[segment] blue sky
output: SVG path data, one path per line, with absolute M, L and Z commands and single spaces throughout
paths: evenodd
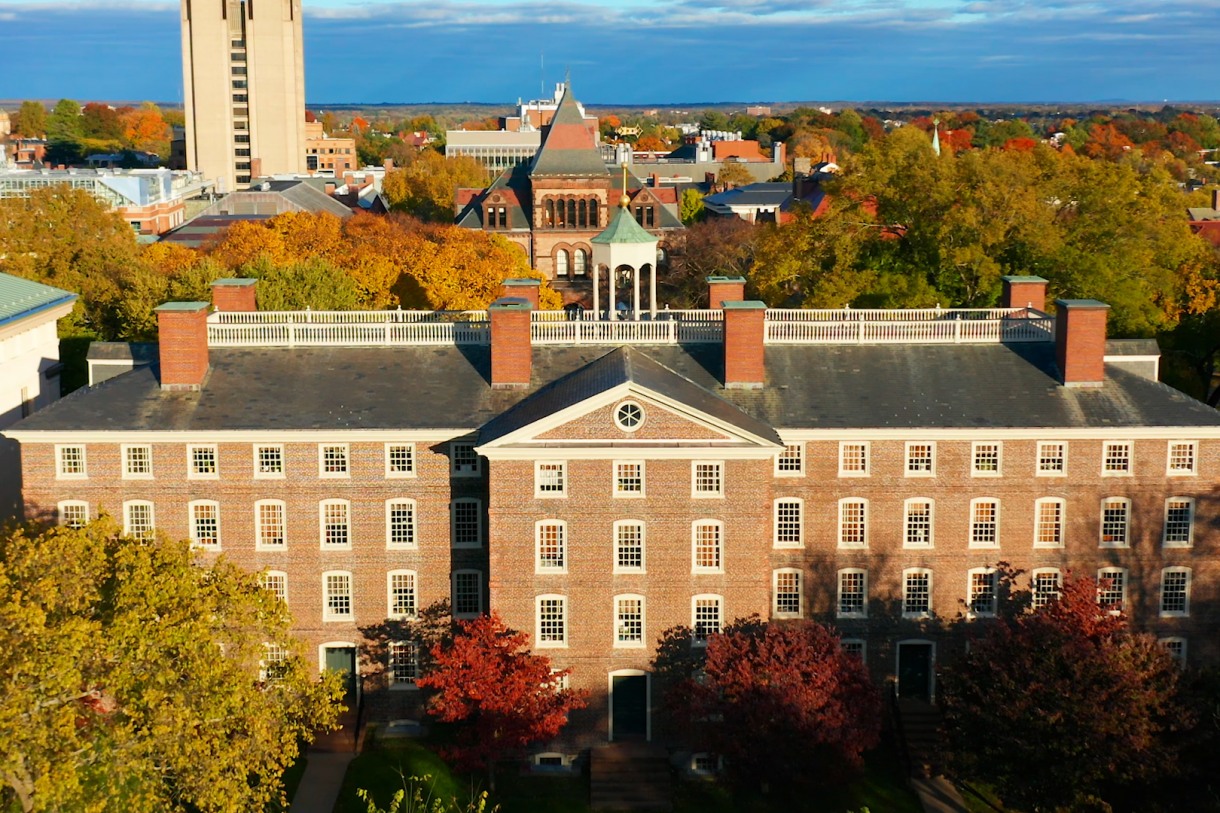
M 549 89 L 569 69 L 578 98 L 593 104 L 872 100 L 955 102 L 1161 100 L 1211 100 L 1220 98 L 1214 67 L 1220 43 L 1220 3 L 1212 0 L 503 0 L 305 0 L 306 93 L 309 103 L 470 101 L 502 104 L 538 95 L 543 74 Z M 178 3 L 161 0 L 0 0 L 0 98 L 55 98 L 180 101 L 181 75 Z

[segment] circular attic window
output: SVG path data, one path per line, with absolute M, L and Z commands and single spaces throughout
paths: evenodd
M 623 402 L 616 410 L 615 415 L 615 421 L 618 427 L 623 430 L 629 432 L 637 430 L 643 423 L 645 416 L 644 411 L 640 405 L 632 401 Z

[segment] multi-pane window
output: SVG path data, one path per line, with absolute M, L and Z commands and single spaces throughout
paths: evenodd
M 82 501 L 65 501 L 58 504 L 58 516 L 60 525 L 71 528 L 81 528 L 89 522 L 89 503 Z
M 260 579 L 262 587 L 273 594 L 281 601 L 287 604 L 287 573 L 280 571 L 268 571 L 261 574 Z
M 187 450 L 188 460 L 188 478 L 214 478 L 218 477 L 217 449 L 215 445 L 190 445 Z
M 284 645 L 273 643 L 265 643 L 264 652 L 260 667 L 261 679 L 267 681 L 281 680 L 287 673 L 288 667 L 289 651 Z
M 352 585 L 352 578 L 349 572 L 328 572 L 323 574 L 324 603 L 323 612 L 323 621 L 350 620 L 353 614 Z
M 644 568 L 644 523 L 636 521 L 619 521 L 614 524 L 615 544 L 615 553 L 614 568 L 615 572 L 642 572 Z
M 1031 604 L 1034 609 L 1041 609 L 1060 597 L 1061 582 L 1059 571 L 1054 569 L 1042 569 L 1033 571 L 1031 582 Z
M 1101 508 L 1101 524 L 1100 547 L 1128 547 L 1129 540 L 1130 500 L 1123 498 L 1109 498 L 1102 501 Z
M 839 476 L 843 477 L 860 476 L 867 476 L 869 472 L 870 459 L 868 442 L 841 442 L 839 446 Z
M 390 686 L 410 687 L 415 685 L 415 681 L 419 676 L 419 666 L 418 647 L 415 642 L 403 641 L 391 641 L 388 647 L 388 673 Z
M 930 442 L 911 442 L 906 444 L 906 451 L 905 472 L 906 476 L 933 476 L 935 472 L 935 444 Z
M 454 547 L 481 547 L 481 503 L 476 499 L 460 498 L 454 500 L 452 504 L 452 543 Z
M 255 445 L 254 450 L 254 477 L 259 478 L 280 478 L 284 476 L 284 454 L 282 445 Z
M 460 570 L 453 573 L 453 610 L 455 617 L 468 618 L 482 613 L 482 575 L 480 571 L 472 570 Z
M 972 476 L 999 476 L 1001 472 L 1001 444 L 997 442 L 973 443 L 972 450 Z
M 1057 498 L 1042 498 L 1035 501 L 1035 529 L 1034 546 L 1044 548 L 1060 548 L 1064 546 L 1064 525 L 1065 501 Z
M 639 461 L 616 461 L 614 465 L 615 469 L 614 496 L 642 497 L 644 493 L 644 463 Z
M 867 502 L 860 499 L 848 498 L 839 501 L 839 538 L 838 543 L 840 547 L 867 547 Z
M 781 569 L 773 572 L 773 589 L 774 599 L 773 614 L 777 617 L 799 617 L 802 613 L 802 585 L 801 572 L 796 569 Z
M 925 498 L 914 498 L 904 501 L 904 547 L 932 547 L 933 541 L 932 531 L 933 525 L 933 501 Z
M 628 401 L 619 405 L 615 411 L 615 424 L 624 431 L 631 432 L 638 430 L 642 425 L 645 419 L 644 409 L 636 402 Z
M 557 461 L 555 462 L 537 462 L 535 470 L 535 494 L 539 497 L 566 496 L 566 463 Z
M 1190 570 L 1182 567 L 1170 567 L 1162 570 L 1161 589 L 1161 602 L 1160 615 L 1165 616 L 1189 616 L 1189 600 Z
M 350 476 L 349 457 L 349 448 L 347 444 L 319 444 L 319 476 L 326 478 L 341 478 Z
M 718 462 L 694 462 L 692 466 L 692 494 L 696 497 L 717 497 L 723 495 L 722 464 Z
M 861 639 L 841 639 L 840 644 L 840 651 L 864 661 L 866 652 L 865 641 Z
M 723 572 L 722 545 L 722 524 L 717 521 L 698 521 L 693 524 L 693 571 L 697 573 L 702 572 Z
M 1181 637 L 1169 637 L 1159 639 L 1159 643 L 1163 646 L 1180 668 L 1185 668 L 1186 663 L 1187 643 L 1186 639 Z
M 283 548 L 286 544 L 285 515 L 285 504 L 281 501 L 268 500 L 256 502 L 255 510 L 256 548 Z
M 417 604 L 415 572 L 409 571 L 391 571 L 387 576 L 388 606 L 388 617 L 397 619 L 414 618 L 416 614 Z
M 216 548 L 220 547 L 219 526 L 219 504 L 214 501 L 194 501 L 189 504 L 190 526 L 190 536 L 192 543 L 197 545 Z
M 122 446 L 124 467 L 123 472 L 124 478 L 149 478 L 153 477 L 152 460 L 152 445 L 142 445 L 126 445 Z
M 538 648 L 551 647 L 561 647 L 567 645 L 566 630 L 566 597 L 557 595 L 544 595 L 537 598 L 537 644 Z
M 994 547 L 998 546 L 999 501 L 991 498 L 981 498 L 970 501 L 971 518 L 969 544 L 972 547 Z
M 1104 610 L 1114 613 L 1120 612 L 1125 608 L 1127 572 L 1122 568 L 1104 568 L 1098 571 L 1097 582 L 1097 594 L 1099 606 Z
M 386 443 L 385 448 L 385 474 L 387 478 L 397 478 L 415 476 L 415 451 L 414 444 L 406 443 Z
M 559 521 L 543 521 L 535 524 L 537 557 L 536 562 L 536 569 L 538 573 L 557 572 L 566 572 L 566 524 Z
M 453 442 L 451 446 L 451 457 L 452 473 L 456 476 L 477 476 L 480 472 L 480 460 L 475 451 L 475 444 L 468 442 Z
M 804 443 L 792 443 L 786 445 L 776 459 L 776 476 L 796 476 L 802 474 L 804 470 Z
M 722 600 L 720 596 L 712 595 L 698 595 L 692 598 L 692 619 L 693 641 L 694 645 L 705 645 L 710 636 L 720 632 L 722 623 Z
M 1038 442 L 1037 447 L 1037 466 L 1036 475 L 1041 476 L 1062 476 L 1066 474 L 1066 464 L 1067 444 L 1062 442 Z
M 858 618 L 866 617 L 867 612 L 867 572 L 860 569 L 845 569 L 838 572 L 838 597 L 836 613 L 837 617 Z
M 81 478 L 87 477 L 85 445 L 64 445 L 56 447 L 57 477 L 62 479 Z
M 321 545 L 325 548 L 349 547 L 351 543 L 350 526 L 350 507 L 348 502 L 344 500 L 328 500 L 321 503 L 319 509 L 321 532 Z
M 1172 497 L 1166 500 L 1163 543 L 1166 547 L 1188 547 L 1192 545 L 1193 539 L 1193 525 L 1194 499 L 1182 497 Z
M 151 540 L 154 535 L 154 510 L 153 503 L 145 501 L 128 501 L 123 504 L 124 518 L 124 534 L 136 539 Z
M 644 643 L 644 601 L 642 596 L 634 595 L 615 596 L 615 631 L 614 646 L 619 647 L 642 647 Z
M 774 547 L 801 547 L 803 543 L 802 530 L 802 500 L 793 498 L 782 498 L 776 500 L 774 506 Z
M 1192 475 L 1196 473 L 1196 443 L 1192 441 L 1172 441 L 1168 445 L 1167 473 L 1172 476 L 1177 475 Z
M 969 601 L 970 613 L 975 616 L 994 616 L 996 612 L 997 600 L 997 572 L 992 568 L 973 569 L 968 573 L 969 581 Z
M 387 548 L 411 548 L 416 546 L 415 507 L 415 501 L 407 499 L 393 499 L 386 502 L 386 518 Z
M 903 616 L 914 617 L 926 615 L 931 612 L 931 592 L 932 572 L 927 570 L 912 569 L 904 571 L 903 580 Z
M 1124 476 L 1132 473 L 1132 451 L 1131 442 L 1107 442 L 1103 444 L 1102 476 Z

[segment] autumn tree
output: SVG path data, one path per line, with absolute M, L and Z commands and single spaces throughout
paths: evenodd
M 938 686 L 956 767 L 962 775 L 992 784 L 1006 804 L 1024 810 L 1068 809 L 1088 797 L 1118 799 L 1123 787 L 1171 775 L 1177 770 L 1176 734 L 1193 727 L 1192 712 L 1178 697 L 1180 668 L 1154 638 L 1132 632 L 1124 615 L 1098 608 L 1096 582 L 1075 578 L 1063 584 L 1059 598 L 1032 612 L 1003 615 L 983 628 L 963 655 L 942 671 Z
M 739 787 L 757 787 L 761 783 L 799 799 L 812 790 L 844 783 L 862 767 L 864 752 L 879 743 L 882 705 L 880 691 L 871 683 L 866 666 L 859 658 L 842 651 L 837 634 L 816 622 L 765 623 L 756 618 L 738 620 L 706 639 L 706 648 L 693 647 L 689 628 L 669 629 L 659 644 L 653 666 L 665 690 L 667 706 L 674 708 L 672 724 L 686 736 L 700 740 L 694 745 L 724 756 L 729 778 Z
M 754 177 L 743 163 L 734 161 L 722 163 L 716 175 L 716 183 L 726 189 L 750 184 L 755 182 Z
M 469 156 L 444 156 L 433 150 L 419 150 L 401 167 L 387 173 L 383 183 L 383 191 L 394 210 L 409 213 L 423 220 L 440 223 L 452 223 L 454 219 L 454 205 L 457 189 L 462 188 L 483 188 L 487 182 L 487 172 L 480 162 Z
M 707 302 L 708 289 L 706 280 L 708 276 L 745 276 L 753 266 L 757 242 L 763 228 L 736 217 L 712 216 L 703 221 L 690 224 L 687 229 L 672 238 L 669 248 L 669 272 L 658 281 L 664 288 L 662 300 L 677 308 L 699 308 L 710 307 Z
M 28 100 L 22 102 L 21 106 L 10 122 L 13 135 L 29 138 L 41 138 L 47 133 L 47 112 L 42 103 Z
M 705 217 L 705 207 L 702 194 L 696 188 L 688 188 L 682 191 L 679 203 L 680 220 L 687 226 L 700 221 Z
M 258 577 L 223 562 L 208 565 L 196 561 L 188 543 L 124 538 L 112 522 L 104 518 L 85 527 L 9 533 L 0 538 L 0 675 L 5 687 L 0 704 L 0 801 L 23 812 L 131 810 L 198 811 L 262 810 L 283 802 L 281 774 L 298 757 L 300 740 L 335 722 L 341 688 L 336 678 L 319 679 L 290 634 L 287 606 L 259 585 Z
M 123 117 L 123 137 L 126 145 L 135 150 L 154 153 L 168 157 L 170 136 L 170 129 L 163 118 L 159 107 L 151 102 L 146 102 L 139 107 L 128 111 Z
M 569 670 L 553 671 L 549 658 L 530 653 L 528 634 L 508 629 L 494 610 L 490 615 L 459 622 L 459 630 L 450 641 L 432 646 L 432 669 L 416 681 L 419 687 L 436 691 L 429 701 L 429 713 L 441 722 L 458 724 L 455 742 L 442 753 L 463 770 L 486 769 L 494 791 L 494 762 L 520 754 L 527 746 L 555 738 L 566 723 L 569 713 L 586 705 L 584 694 L 562 687 Z

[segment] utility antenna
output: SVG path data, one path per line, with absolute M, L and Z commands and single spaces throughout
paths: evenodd
M 540 99 L 545 98 L 546 94 L 545 83 L 545 76 L 544 53 L 540 51 Z

